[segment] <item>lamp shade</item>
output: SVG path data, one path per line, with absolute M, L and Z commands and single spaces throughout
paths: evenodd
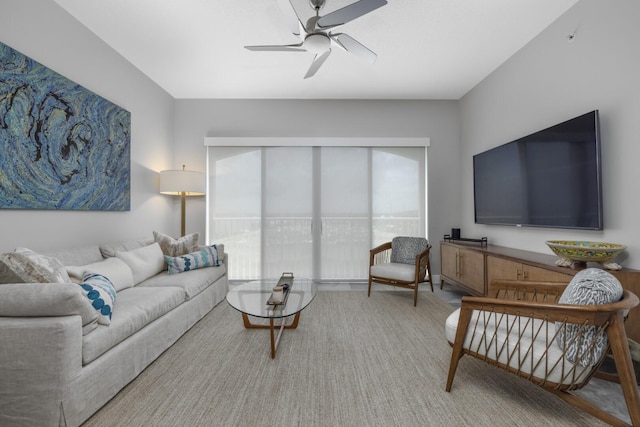
M 160 172 L 160 193 L 170 195 L 182 195 L 183 193 L 187 196 L 201 196 L 205 194 L 205 174 L 201 172 L 182 170 L 166 170 Z

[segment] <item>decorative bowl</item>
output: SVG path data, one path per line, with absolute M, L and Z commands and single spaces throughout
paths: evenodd
M 621 266 L 611 261 L 627 247 L 623 245 L 600 242 L 578 241 L 553 240 L 545 242 L 549 247 L 560 259 L 555 262 L 560 266 L 569 267 L 576 263 L 584 264 L 587 262 L 601 262 L 606 269 L 617 270 L 621 269 Z

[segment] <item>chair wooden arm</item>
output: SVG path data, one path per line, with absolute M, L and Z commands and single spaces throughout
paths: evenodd
M 495 298 L 505 300 L 515 300 L 528 301 L 542 303 L 557 303 L 567 285 L 563 283 L 536 281 L 497 280 L 490 282 L 488 295 Z
M 462 297 L 461 311 L 479 310 L 500 312 L 507 314 L 538 318 L 550 321 L 562 321 L 579 324 L 588 321 L 592 325 L 604 325 L 610 318 L 612 313 L 621 312 L 625 317 L 630 309 L 638 305 L 640 301 L 636 295 L 628 291 L 624 291 L 623 298 L 619 301 L 610 304 L 594 305 L 582 305 L 560 304 L 553 302 L 539 302 L 524 300 L 515 300 L 466 296 Z
M 548 295 L 546 296 L 557 295 L 557 300 L 569 283 L 563 283 L 543 281 L 529 281 L 507 280 L 493 280 L 489 283 L 487 295 L 497 298 L 504 299 L 514 299 L 514 293 L 522 294 L 524 292 L 532 298 L 538 295 Z
M 387 242 L 385 243 L 380 245 L 372 249 L 370 249 L 370 266 L 374 266 L 376 259 L 376 255 L 380 254 L 385 251 L 390 251 L 392 248 L 392 242 Z
M 583 375 L 573 378 L 569 384 L 549 382 L 547 376 L 537 377 L 523 371 L 521 366 L 513 366 L 489 359 L 476 350 L 462 348 L 469 330 L 483 327 L 477 322 L 471 326 L 474 310 L 494 313 L 496 320 L 504 314 L 513 315 L 513 320 L 506 320 L 520 335 L 520 319 L 524 317 L 543 319 L 550 324 L 558 321 L 565 328 L 568 323 L 579 327 L 579 332 L 592 327 L 596 334 L 606 334 L 611 352 L 613 356 L 627 406 L 633 425 L 640 425 L 640 398 L 624 325 L 624 320 L 630 309 L 636 307 L 640 302 L 636 295 L 628 291 L 624 291 L 623 298 L 619 301 L 609 304 L 583 306 L 532 301 L 526 299 L 504 299 L 481 297 L 463 297 L 460 310 L 447 382 L 445 390 L 450 391 L 458 362 L 465 353 L 525 378 L 547 389 L 563 399 L 612 425 L 620 425 L 622 422 L 591 403 L 568 392 L 580 388 L 587 384 L 604 359 L 606 352 L 601 355 L 599 360 Z M 529 287 L 520 283 L 515 285 L 516 290 L 546 289 L 543 287 Z M 551 340 L 555 340 L 558 332 L 549 334 Z M 486 339 L 493 343 L 494 335 Z M 566 346 L 562 352 L 568 351 Z M 589 344 L 593 346 L 594 340 Z
M 418 264 L 423 264 L 423 262 L 426 266 L 426 261 L 428 260 L 430 252 L 431 246 L 432 245 L 428 245 L 426 249 L 422 252 L 417 255 L 416 258 L 415 263 Z
M 427 247 L 424 251 L 417 255 L 415 259 L 416 271 L 416 276 L 420 281 L 424 280 L 425 276 L 428 270 L 429 276 L 431 278 L 430 264 L 430 253 L 431 245 L 427 245 Z
M 385 250 L 388 250 L 392 248 L 392 242 L 386 242 L 372 249 L 370 249 L 370 253 L 374 255 Z

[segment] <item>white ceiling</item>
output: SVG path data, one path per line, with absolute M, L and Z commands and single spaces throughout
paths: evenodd
M 54 0 L 62 7 L 175 98 L 321 99 L 459 99 L 579 0 L 390 0 L 386 5 L 335 30 L 346 33 L 378 54 L 378 60 L 372 65 L 344 51 L 336 49 L 313 78 L 302 79 L 314 57 L 310 52 L 254 52 L 244 49 L 244 45 L 289 44 L 300 42 L 290 31 L 276 0 Z M 291 0 L 303 22 L 314 13 L 307 0 Z M 354 2 L 356 0 L 328 0 L 320 16 Z

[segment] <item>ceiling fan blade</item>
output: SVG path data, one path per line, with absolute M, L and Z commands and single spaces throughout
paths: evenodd
M 316 74 L 316 73 L 322 65 L 326 60 L 331 52 L 331 50 L 327 50 L 327 51 L 319 55 L 316 55 L 313 62 L 304 77 L 304 79 L 311 77 Z
M 337 43 L 342 48 L 347 51 L 372 64 L 376 61 L 377 55 L 372 51 L 348 35 L 343 33 L 338 33 L 340 34 L 331 35 L 331 39 Z
M 246 49 L 253 51 L 282 51 L 303 52 L 307 52 L 304 48 L 302 43 L 298 44 L 288 45 L 272 45 L 250 46 L 245 46 Z
M 280 8 L 284 14 L 288 25 L 290 30 L 294 35 L 299 36 L 303 27 L 301 22 L 293 6 L 289 0 L 277 0 Z
M 311 16 L 307 21 L 306 31 L 307 33 L 311 33 L 315 31 L 317 26 L 316 24 L 319 18 L 319 16 Z
M 318 26 L 323 29 L 338 26 L 347 23 L 387 4 L 387 0 L 360 0 L 328 14 L 324 16 L 317 21 Z

